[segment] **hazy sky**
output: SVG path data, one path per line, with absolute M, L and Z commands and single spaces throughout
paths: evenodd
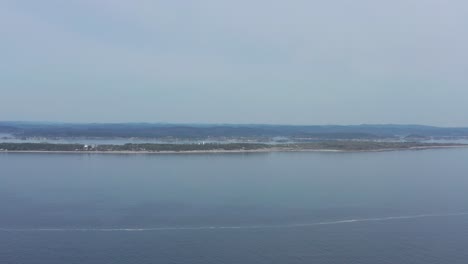
M 468 0 L 330 0 L 324 1 L 224 0 L 106 0 L 0 0 L 0 120 L 62 121 L 79 122 L 174 122 L 241 123 L 332 124 L 386 123 L 412 123 L 451 126 L 468 126 Z

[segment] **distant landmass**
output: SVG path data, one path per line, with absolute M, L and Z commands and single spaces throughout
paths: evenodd
M 192 153 L 225 152 L 252 152 L 305 151 L 382 151 L 438 148 L 467 147 L 468 145 L 464 144 L 444 143 L 397 142 L 356 141 L 351 141 L 326 141 L 310 143 L 280 144 L 239 143 L 180 144 L 156 144 L 148 143 L 144 144 L 98 145 L 68 144 L 34 143 L 0 143 L 0 152 L 66 152 L 89 153 L 173 153 L 177 152 Z
M 300 142 L 330 140 L 380 140 L 385 139 L 422 140 L 430 138 L 444 139 L 463 138 L 468 138 L 468 128 L 458 127 L 453 128 L 416 125 L 316 125 L 305 126 L 285 125 L 272 125 L 194 124 L 133 123 L 90 123 L 86 124 L 76 123 L 9 122 L 4 121 L 0 123 L 0 134 L 22 139 L 33 138 L 135 138 L 168 140 L 172 139 L 193 140 L 204 140 L 211 139 L 220 141 L 234 139 L 241 141 L 255 141 L 259 142 L 268 141 L 293 141 Z

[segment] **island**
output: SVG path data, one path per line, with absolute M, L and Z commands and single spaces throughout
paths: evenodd
M 0 143 L 0 152 L 60 152 L 83 153 L 208 153 L 213 152 L 217 153 L 222 152 L 288 152 L 311 151 L 330 151 L 353 152 L 376 151 L 411 150 L 441 148 L 468 147 L 468 144 L 448 143 L 399 142 L 361 141 L 319 141 L 321 142 L 273 144 L 253 143 L 201 143 L 179 144 L 157 144 L 153 143 L 113 145 L 62 144 L 46 143 Z

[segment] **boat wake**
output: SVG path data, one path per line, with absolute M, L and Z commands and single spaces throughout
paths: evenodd
M 424 218 L 437 217 L 464 216 L 468 215 L 468 212 L 461 212 L 457 213 L 437 214 L 423 214 L 415 215 L 393 216 L 387 217 L 365 218 L 349 219 L 333 221 L 329 221 L 306 223 L 287 224 L 269 225 L 256 225 L 234 226 L 210 226 L 188 227 L 165 227 L 143 228 L 0 228 L 0 231 L 7 232 L 41 232 L 49 232 L 58 231 L 67 232 L 80 231 L 85 232 L 89 231 L 100 232 L 131 232 L 154 231 L 179 230 L 206 230 L 229 229 L 273 229 L 292 228 L 316 226 L 327 225 L 347 224 L 352 223 L 366 222 L 389 221 Z

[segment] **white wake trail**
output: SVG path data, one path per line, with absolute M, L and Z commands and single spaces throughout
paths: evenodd
M 389 221 L 409 219 L 436 217 L 464 216 L 468 215 L 468 212 L 457 212 L 459 213 L 437 214 L 423 214 L 415 215 L 393 216 L 386 217 L 366 218 L 349 219 L 332 221 L 328 221 L 308 223 L 287 224 L 273 225 L 261 225 L 239 226 L 210 226 L 188 227 L 165 227 L 143 228 L 0 228 L 0 231 L 7 232 L 35 232 L 69 232 L 78 231 L 85 232 L 89 231 L 100 232 L 131 232 L 154 231 L 179 230 L 205 230 L 228 229 L 270 229 L 291 228 L 315 226 L 345 224 L 363 222 Z

